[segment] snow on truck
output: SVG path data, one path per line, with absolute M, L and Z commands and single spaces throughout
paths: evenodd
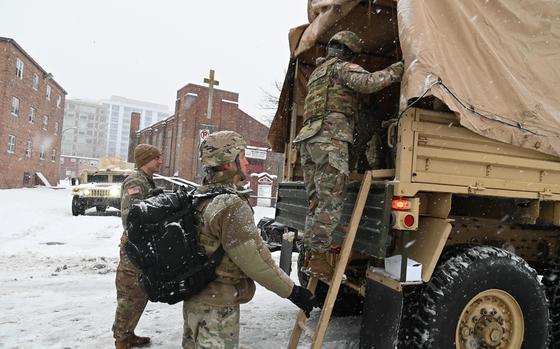
M 363 107 L 358 116 L 351 162 L 353 168 L 340 227 L 335 234 L 332 257 L 333 266 L 343 257 L 340 248 L 347 233 L 356 231 L 344 272 L 345 277 L 335 302 L 334 314 L 362 314 L 360 348 L 506 348 L 557 348 L 560 344 L 559 242 L 560 234 L 560 52 L 560 3 L 546 0 L 471 0 L 401 0 L 397 1 L 317 0 L 308 2 L 309 23 L 292 29 L 289 35 L 291 59 L 268 139 L 274 151 L 285 153 L 285 177 L 279 188 L 275 221 L 284 225 L 286 231 L 303 232 L 307 201 L 297 149 L 292 142 L 301 127 L 307 80 L 325 50 L 329 37 L 341 30 L 352 30 L 364 40 L 366 49 L 357 62 L 371 72 L 403 59 L 406 65 L 402 83 L 372 95 L 361 95 Z M 329 286 L 319 282 L 316 293 L 324 298 Z M 290 261 L 291 246 L 282 250 L 281 261 Z M 303 284 L 308 282 L 306 274 L 298 273 Z M 284 242 L 289 246 L 291 234 L 286 233 Z M 289 347 L 298 346 L 293 335 Z

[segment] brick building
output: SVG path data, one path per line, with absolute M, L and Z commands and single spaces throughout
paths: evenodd
M 85 157 L 68 155 L 60 155 L 60 179 L 70 179 L 74 178 L 79 177 L 82 171 L 89 170 L 98 170 L 100 161 L 98 158 Z
M 232 130 L 238 132 L 248 141 L 249 145 L 246 154 L 250 164 L 249 173 L 261 173 L 266 172 L 281 178 L 281 171 L 283 163 L 281 154 L 273 153 L 269 150 L 267 141 L 268 127 L 264 125 L 240 109 L 238 105 L 238 93 L 212 88 L 212 104 L 210 109 L 208 104 L 209 87 L 192 84 L 188 84 L 177 91 L 175 114 L 146 128 L 139 130 L 139 114 L 133 113 L 131 124 L 131 138 L 129 152 L 129 161 L 133 161 L 132 156 L 132 149 L 139 143 L 146 143 L 153 144 L 162 149 L 163 163 L 161 174 L 168 176 L 174 175 L 197 182 L 201 181 L 204 175 L 198 160 L 198 148 L 201 140 L 210 133 L 222 130 Z M 209 109 L 212 115 L 207 117 Z
M 56 185 L 59 177 L 59 161 L 61 141 L 61 134 L 64 111 L 66 91 L 54 80 L 52 74 L 48 73 L 20 46 L 12 39 L 0 37 L 0 188 L 10 188 L 43 184 L 42 178 L 46 179 L 51 185 Z

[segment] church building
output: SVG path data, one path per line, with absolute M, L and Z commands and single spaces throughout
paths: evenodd
M 232 130 L 237 132 L 245 138 L 249 145 L 246 151 L 246 156 L 249 162 L 249 172 L 254 174 L 265 173 L 281 178 L 281 171 L 283 164 L 282 154 L 270 152 L 267 141 L 268 127 L 255 119 L 240 109 L 238 103 L 239 93 L 217 89 L 218 81 L 214 80 L 214 71 L 210 70 L 210 77 L 204 80 L 208 87 L 190 83 L 181 88 L 177 92 L 174 115 L 140 130 L 140 114 L 132 113 L 130 134 L 129 161 L 133 163 L 133 148 L 140 143 L 153 144 L 162 150 L 163 164 L 160 173 L 165 176 L 177 176 L 200 183 L 204 175 L 203 171 L 198 159 L 198 149 L 201 142 L 211 133 L 223 130 Z

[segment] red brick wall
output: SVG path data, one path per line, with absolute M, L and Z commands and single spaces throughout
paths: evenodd
M 0 105 L 0 165 L 0 188 L 10 188 L 23 186 L 23 176 L 25 171 L 31 175 L 31 182 L 27 185 L 34 185 L 35 172 L 42 172 L 52 185 L 56 185 L 59 177 L 60 144 L 63 127 L 63 118 L 65 101 L 65 92 L 52 80 L 46 80 L 43 71 L 22 53 L 12 42 L 0 41 Z M 11 115 L 12 96 L 16 96 L 20 100 L 19 117 L 15 117 Z M 25 63 L 22 81 L 16 75 L 16 57 Z M 8 135 L 16 135 L 15 153 L 7 153 Z M 34 142 L 31 159 L 25 156 L 28 139 Z M 28 118 L 30 107 L 34 107 L 36 111 L 36 118 L 35 123 L 29 123 Z M 32 79 L 34 72 L 39 78 L 39 86 L 37 91 L 32 88 Z M 42 145 L 44 145 L 45 153 L 45 160 L 39 160 L 39 153 Z M 44 114 L 49 117 L 47 130 L 43 130 L 43 118 Z M 51 86 L 51 98 L 47 101 L 46 94 L 47 84 Z M 52 149 L 56 149 L 56 159 L 51 160 Z M 57 109 L 57 98 L 60 94 L 61 98 L 60 107 Z M 55 135 L 54 126 L 58 121 L 58 131 Z
M 137 144 L 139 144 L 137 138 L 136 134 L 140 127 L 140 122 L 141 114 L 137 112 L 132 112 L 131 115 L 131 119 L 129 135 L 129 141 L 128 156 L 127 161 L 130 162 L 134 163 L 134 150 Z

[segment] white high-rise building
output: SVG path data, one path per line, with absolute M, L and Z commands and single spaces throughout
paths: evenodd
M 108 100 L 104 100 L 103 103 L 106 107 L 108 112 L 107 129 L 107 156 L 127 159 L 128 153 L 131 113 L 138 112 L 141 114 L 140 128 L 146 127 L 154 123 L 162 120 L 172 114 L 167 106 L 148 102 L 134 100 L 118 96 L 111 96 Z

